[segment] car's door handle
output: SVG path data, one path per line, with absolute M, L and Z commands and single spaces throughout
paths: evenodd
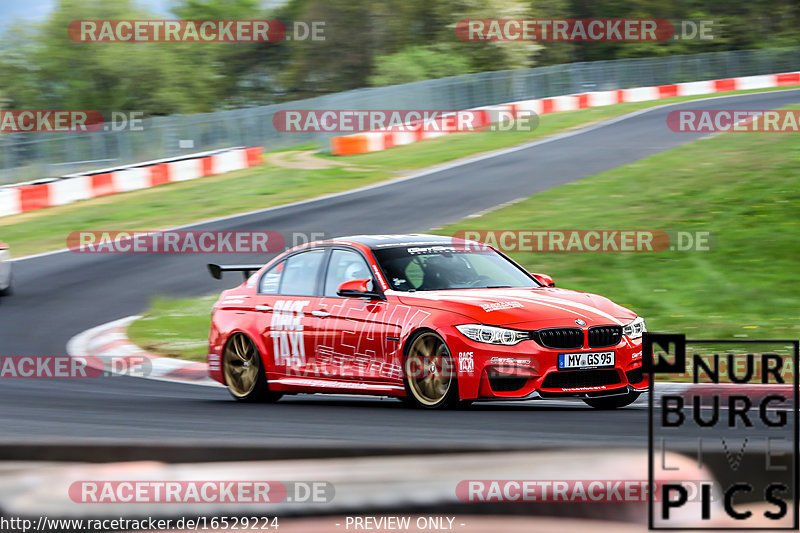
M 268 305 L 256 305 L 255 308 L 255 310 L 260 311 L 271 311 L 272 309 L 272 307 Z
M 322 318 L 329 317 L 330 315 L 331 314 L 325 311 L 316 310 L 311 312 L 311 314 L 316 317 Z

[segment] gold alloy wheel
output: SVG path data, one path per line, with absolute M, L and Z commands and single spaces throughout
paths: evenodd
M 223 369 L 226 382 L 230 390 L 236 397 L 243 398 L 249 395 L 254 389 L 258 380 L 258 374 L 260 366 L 258 359 L 259 355 L 253 343 L 245 334 L 235 333 L 228 340 L 223 353 Z
M 450 389 L 454 375 L 452 358 L 446 345 L 440 337 L 433 333 L 424 333 L 415 339 L 409 351 L 405 366 L 410 391 L 419 402 L 427 406 L 432 406 L 441 402 L 447 395 Z

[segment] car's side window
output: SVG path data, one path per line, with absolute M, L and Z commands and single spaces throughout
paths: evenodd
M 285 261 L 285 265 L 280 286 L 279 293 L 284 295 L 315 296 L 316 283 L 319 270 L 325 252 L 322 248 L 299 253 L 291 256 Z
M 334 249 L 331 253 L 324 288 L 324 296 L 329 297 L 333 297 L 337 296 L 337 289 L 342 283 L 356 279 L 371 279 L 372 277 L 367 263 L 359 253 L 353 251 L 338 249 Z
M 285 265 L 285 261 L 283 261 L 275 265 L 262 275 L 258 293 L 270 295 L 278 294 L 281 279 Z

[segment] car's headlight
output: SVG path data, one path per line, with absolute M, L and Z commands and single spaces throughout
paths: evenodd
M 641 338 L 644 331 L 646 331 L 645 321 L 642 317 L 638 317 L 631 322 L 623 327 L 623 334 L 632 339 Z
M 514 345 L 524 340 L 529 339 L 529 333 L 527 332 L 497 327 L 478 324 L 464 324 L 455 326 L 458 331 L 468 338 L 475 341 L 489 344 L 510 345 Z

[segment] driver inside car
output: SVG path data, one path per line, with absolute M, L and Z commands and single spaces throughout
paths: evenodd
M 420 287 L 421 290 L 430 290 L 454 288 L 466 288 L 479 279 L 478 276 L 470 264 L 461 257 L 454 254 L 443 254 L 429 257 L 425 263 L 423 283 Z

